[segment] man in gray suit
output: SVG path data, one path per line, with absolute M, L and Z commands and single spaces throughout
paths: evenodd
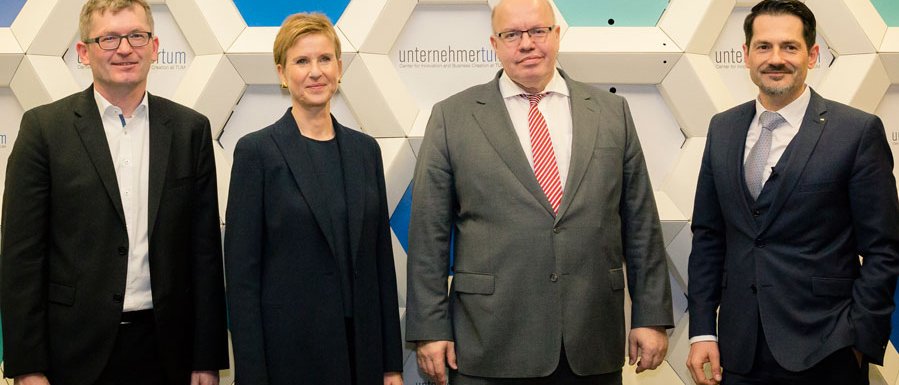
M 665 329 L 672 326 L 670 288 L 658 216 L 640 144 L 625 99 L 572 80 L 555 67 L 560 37 L 551 5 L 545 0 L 502 0 L 493 11 L 491 42 L 504 68 L 491 82 L 471 88 L 434 105 L 415 170 L 409 256 L 406 340 L 417 343 L 418 363 L 422 371 L 442 385 L 447 380 L 445 365 L 450 365 L 449 379 L 452 384 L 620 384 L 625 344 L 624 300 L 625 272 L 632 301 L 629 363 L 638 365 L 637 371 L 656 368 L 668 350 Z M 453 284 L 449 294 L 446 286 L 452 241 L 455 255 Z

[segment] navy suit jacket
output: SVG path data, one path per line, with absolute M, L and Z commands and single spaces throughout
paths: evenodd
M 759 208 L 746 194 L 742 165 L 746 133 L 756 112 L 753 100 L 712 117 L 698 181 L 692 227 L 694 239 L 689 262 L 689 292 L 690 336 L 718 334 L 722 365 L 738 374 L 751 370 L 760 324 L 772 353 L 779 364 L 792 372 L 807 369 L 838 349 L 851 346 L 862 352 L 870 362 L 881 364 L 889 335 L 896 278 L 899 273 L 899 209 L 892 157 L 880 118 L 824 98 L 813 92 L 800 128 L 779 165 L 757 200 L 771 203 Z
M 240 139 L 235 150 L 226 220 L 225 253 L 229 306 L 237 383 L 246 385 L 269 384 L 350 384 L 350 362 L 333 233 L 325 191 L 319 184 L 307 150 L 290 109 L 276 123 Z M 379 145 L 369 136 L 345 127 L 334 121 L 344 175 L 351 259 L 353 263 L 353 316 L 355 336 L 355 372 L 359 384 L 383 383 L 383 373 L 402 370 L 402 353 L 396 280 L 389 225 L 383 166 Z

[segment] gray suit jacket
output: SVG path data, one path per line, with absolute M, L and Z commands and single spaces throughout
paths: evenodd
M 498 78 L 462 92 L 434 105 L 415 170 L 408 270 L 407 341 L 454 340 L 460 373 L 486 377 L 536 377 L 549 375 L 556 368 L 563 342 L 572 369 L 582 375 L 619 371 L 623 363 L 625 338 L 624 307 L 625 269 L 632 301 L 632 327 L 672 325 L 669 281 L 659 221 L 646 166 L 625 99 L 569 79 L 563 74 L 571 94 L 573 136 L 570 169 L 558 215 L 554 216 L 520 145 L 498 87 Z M 452 239 L 454 250 L 454 280 L 449 295 L 446 288 Z

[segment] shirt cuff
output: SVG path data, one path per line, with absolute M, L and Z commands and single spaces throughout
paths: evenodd
M 694 343 L 701 342 L 705 342 L 709 341 L 716 342 L 718 341 L 716 336 L 714 335 L 699 335 L 690 338 L 689 341 L 691 345 Z

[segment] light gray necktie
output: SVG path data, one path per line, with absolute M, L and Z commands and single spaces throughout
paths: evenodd
M 753 199 L 757 199 L 764 185 L 763 177 L 763 173 L 767 163 L 771 146 L 772 135 L 772 131 L 787 122 L 779 113 L 767 111 L 763 111 L 759 119 L 759 124 L 763 127 L 758 140 L 752 148 L 748 156 L 744 165 L 744 176 L 746 185 Z

